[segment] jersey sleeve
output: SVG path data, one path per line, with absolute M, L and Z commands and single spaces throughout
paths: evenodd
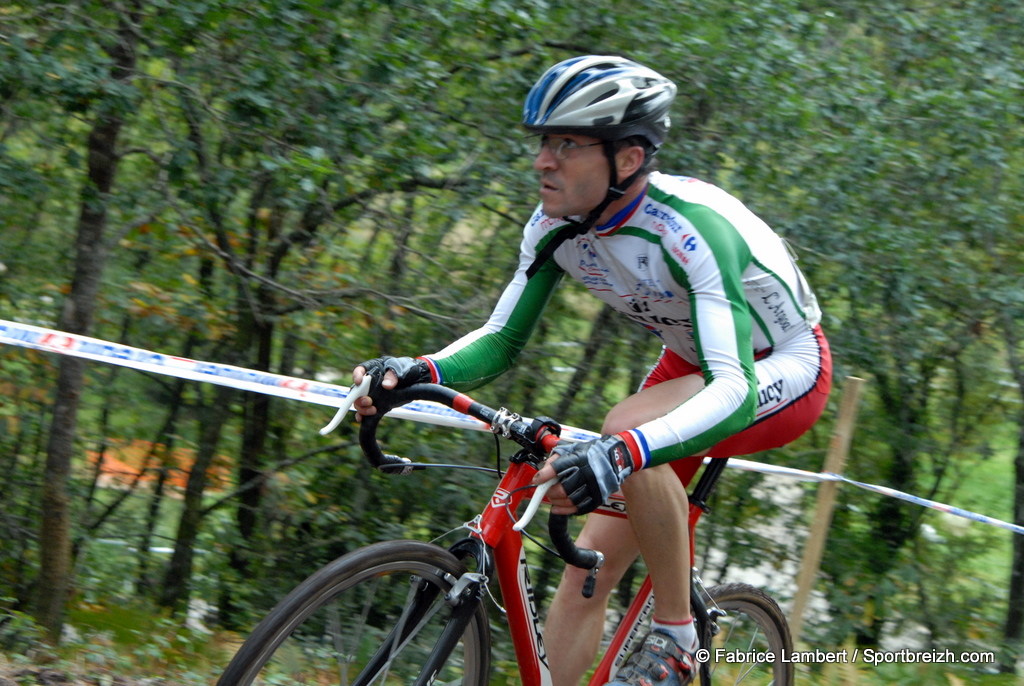
M 467 391 L 485 384 L 510 369 L 531 335 L 564 272 L 550 259 L 528 280 L 525 271 L 532 263 L 538 251 L 555 233 L 547 228 L 553 223 L 538 211 L 525 230 L 520 250 L 519 266 L 512 280 L 505 289 L 487 322 L 480 328 L 462 337 L 435 354 L 422 356 L 430 365 L 434 381 L 462 391 Z
M 751 258 L 749 247 L 729 221 L 711 209 L 699 206 L 687 208 L 686 217 L 695 230 L 693 234 L 681 236 L 665 248 L 674 279 L 689 292 L 694 339 L 705 385 L 701 391 L 677 407 L 668 409 L 663 416 L 622 434 L 633 454 L 636 469 L 653 466 L 701 453 L 726 438 L 748 427 L 755 418 L 756 394 L 750 310 L 744 293 L 742 275 Z

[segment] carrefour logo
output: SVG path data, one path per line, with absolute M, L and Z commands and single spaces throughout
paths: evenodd
M 682 242 L 682 246 L 684 250 L 691 252 L 696 250 L 697 246 L 697 241 L 695 236 L 691 234 L 684 234 L 681 238 Z
M 678 233 L 684 228 L 676 215 L 658 207 L 651 203 L 649 203 L 644 206 L 643 212 L 654 219 L 650 225 L 652 229 L 665 236 L 669 232 L 674 233 Z

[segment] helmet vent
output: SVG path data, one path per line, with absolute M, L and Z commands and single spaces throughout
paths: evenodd
M 571 58 L 549 68 L 534 85 L 524 103 L 522 124 L 531 132 L 537 134 L 571 134 L 591 136 L 602 140 L 613 141 L 638 136 L 645 138 L 654 150 L 663 143 L 668 127 L 667 114 L 676 93 L 676 86 L 670 80 L 646 67 L 617 56 L 590 55 Z
M 617 86 L 613 88 L 605 91 L 589 102 L 587 106 L 591 106 L 604 100 L 610 98 L 615 95 L 619 92 L 619 88 Z

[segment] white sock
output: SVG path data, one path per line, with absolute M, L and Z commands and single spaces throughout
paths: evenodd
M 672 636 L 679 646 L 691 653 L 697 650 L 699 646 L 699 642 L 694 623 L 693 618 L 691 617 L 686 620 L 678 622 L 666 622 L 653 618 L 651 623 L 652 629 L 658 629 Z

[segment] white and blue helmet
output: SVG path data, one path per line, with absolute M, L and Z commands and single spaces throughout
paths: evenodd
M 656 149 L 662 144 L 670 125 L 668 112 L 677 91 L 673 82 L 649 68 L 618 56 L 582 56 L 566 60 L 548 69 L 530 91 L 524 104 L 522 124 L 533 134 L 579 134 L 612 141 L 639 135 L 645 137 Z

